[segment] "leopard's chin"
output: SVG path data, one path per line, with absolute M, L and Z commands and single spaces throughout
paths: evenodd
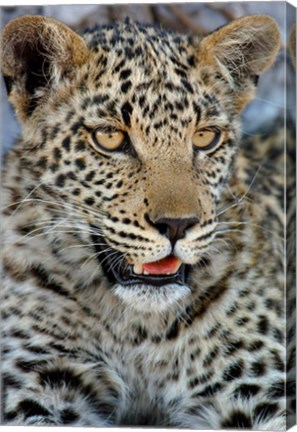
M 139 312 L 148 312 L 161 313 L 170 310 L 171 312 L 178 311 L 183 308 L 186 300 L 191 293 L 190 286 L 172 283 L 156 287 L 155 285 L 148 285 L 141 283 L 143 284 L 133 284 L 123 286 L 119 284 L 115 284 L 113 287 L 114 294 L 127 306 Z

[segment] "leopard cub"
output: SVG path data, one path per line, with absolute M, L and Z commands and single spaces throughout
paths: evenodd
M 2 35 L 2 69 L 9 97 L 22 127 L 22 138 L 6 157 L 2 183 L 2 260 L 3 264 L 2 329 L 3 422 L 12 425 L 44 425 L 113 426 L 130 425 L 204 429 L 239 428 L 285 430 L 284 365 L 285 360 L 283 294 L 284 214 L 282 201 L 283 163 L 266 164 L 259 170 L 262 155 L 261 142 L 250 140 L 246 146 L 240 143 L 240 112 L 255 96 L 257 79 L 274 61 L 280 45 L 279 29 L 272 18 L 259 15 L 238 19 L 203 38 L 176 34 L 151 26 L 127 21 L 88 30 L 81 36 L 54 19 L 37 16 L 24 16 L 9 22 Z M 281 147 L 284 141 L 281 135 L 277 145 Z

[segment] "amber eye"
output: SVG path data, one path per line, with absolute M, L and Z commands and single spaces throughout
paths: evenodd
M 213 149 L 216 145 L 220 142 L 221 134 L 215 131 L 205 130 L 196 131 L 192 138 L 192 143 L 196 149 L 204 150 L 204 151 Z
M 125 134 L 121 131 L 116 131 L 108 132 L 97 129 L 97 130 L 93 131 L 92 136 L 94 143 L 95 144 L 97 149 L 109 152 L 112 152 L 118 150 L 121 146 L 125 138 Z

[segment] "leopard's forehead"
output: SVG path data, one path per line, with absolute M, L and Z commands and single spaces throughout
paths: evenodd
M 192 44 L 192 36 L 180 35 L 170 31 L 162 29 L 152 25 L 146 25 L 133 22 L 126 20 L 125 23 L 119 22 L 109 26 L 98 26 L 91 30 L 87 30 L 83 35 L 90 49 L 96 52 L 103 52 L 108 53 L 112 52 L 117 56 L 124 54 L 127 62 L 132 61 L 135 65 L 145 67 L 147 63 L 153 63 L 157 68 L 165 69 L 171 61 L 176 66 L 194 66 L 195 62 L 195 58 L 189 49 Z M 166 63 L 159 63 L 163 58 Z
M 195 71 L 196 61 L 190 38 L 186 36 L 180 36 L 154 27 L 131 23 L 116 23 L 114 26 L 99 28 L 85 34 L 85 39 L 92 53 L 90 59 L 91 80 L 88 84 L 93 85 L 93 90 L 104 88 L 108 94 L 109 89 L 116 93 L 117 98 L 131 96 L 131 92 L 150 96 L 152 101 L 155 96 L 166 93 L 179 93 L 180 95 L 193 94 L 193 87 L 190 82 L 191 71 Z
M 216 125 L 224 127 L 228 121 L 227 113 L 222 107 L 222 101 L 202 66 L 197 69 L 197 59 L 195 55 L 195 45 L 199 42 L 186 35 L 179 35 L 151 26 L 128 22 L 103 27 L 99 27 L 86 31 L 84 38 L 91 52 L 89 62 L 79 76 L 77 85 L 72 87 L 73 98 L 67 96 L 67 104 L 72 105 L 75 111 L 82 113 L 85 122 L 91 128 L 103 126 L 123 130 L 134 130 L 143 144 L 151 145 L 162 144 L 162 148 L 174 141 L 185 142 L 188 133 L 193 133 L 195 127 L 198 123 L 204 127 Z

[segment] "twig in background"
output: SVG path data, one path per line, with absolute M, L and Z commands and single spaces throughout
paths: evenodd
M 199 26 L 178 6 L 175 4 L 168 4 L 167 7 L 180 21 L 185 27 L 185 28 L 190 30 L 193 33 L 199 35 L 204 35 L 208 32 L 207 31 L 206 29 Z
M 238 17 L 237 16 L 225 7 L 219 4 L 213 3 L 206 3 L 205 5 L 212 10 L 220 13 L 229 21 L 231 21 Z

